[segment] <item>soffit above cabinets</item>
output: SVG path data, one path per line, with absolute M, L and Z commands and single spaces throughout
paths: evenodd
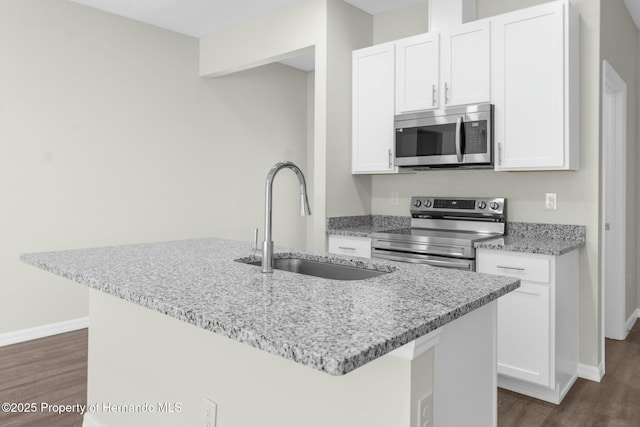
M 418 0 L 345 0 L 346 2 L 351 4 L 356 7 L 372 15 L 375 15 L 397 9 L 418 2 Z
M 151 0 L 71 0 L 71 1 L 114 14 L 163 28 L 193 37 L 199 38 L 224 28 L 229 27 L 252 18 L 269 13 L 290 4 L 305 0 Z M 370 14 L 383 13 L 415 2 L 418 0 L 344 0 Z

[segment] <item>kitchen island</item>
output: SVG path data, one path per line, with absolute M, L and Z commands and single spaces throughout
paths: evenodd
M 517 279 L 385 261 L 276 249 L 276 256 L 319 260 L 388 272 L 378 277 L 353 281 L 332 280 L 276 270 L 271 274 L 262 274 L 259 267 L 240 262 L 254 260 L 250 243 L 218 239 L 190 240 L 23 255 L 24 262 L 91 287 L 88 400 L 97 409 L 85 416 L 85 426 L 206 425 L 205 416 L 210 425 L 311 426 L 346 425 L 379 426 L 415 426 L 425 420 L 438 425 L 461 425 L 474 419 L 474 425 L 495 425 L 496 349 L 496 298 L 520 286 Z M 209 400 L 217 403 L 216 412 Z

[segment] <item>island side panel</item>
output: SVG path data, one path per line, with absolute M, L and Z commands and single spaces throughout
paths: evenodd
M 217 425 L 228 427 L 253 425 L 282 427 L 287 426 L 416 426 L 417 420 L 411 401 L 420 396 L 412 396 L 412 379 L 414 393 L 424 394 L 433 389 L 433 348 L 424 356 L 412 361 L 386 355 L 344 376 L 333 376 L 312 369 L 97 291 L 92 290 L 90 296 L 89 363 L 88 402 L 97 405 L 100 411 L 88 415 L 84 421 L 86 426 L 151 426 L 204 425 L 204 396 L 217 403 Z M 171 413 L 147 412 L 109 412 L 105 405 L 181 404 L 180 411 Z
M 497 423 L 497 300 L 469 313 L 442 327 L 438 342 L 435 348 L 434 383 L 434 425 L 450 427 L 495 427 Z

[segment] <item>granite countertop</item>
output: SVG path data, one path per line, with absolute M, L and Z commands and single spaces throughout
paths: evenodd
M 586 245 L 586 227 L 577 225 L 550 224 L 519 222 L 507 222 L 507 235 L 497 238 L 474 243 L 476 248 L 481 248 L 558 256 Z M 337 235 L 361 237 L 372 237 L 372 233 L 410 227 L 410 217 L 406 217 L 375 215 L 366 215 L 362 216 L 340 217 L 327 218 L 327 225 L 326 230 L 329 235 Z
M 577 225 L 522 223 L 508 223 L 506 236 L 476 243 L 474 247 L 489 249 L 558 256 L 571 251 L 585 246 L 586 242 L 586 227 Z
M 337 235 L 357 237 L 371 237 L 373 233 L 410 227 L 411 217 L 380 215 L 363 215 L 361 216 L 329 217 L 326 222 L 326 230 L 329 235 Z
M 272 274 L 262 274 L 259 267 L 233 261 L 237 259 L 254 260 L 250 243 L 211 238 L 190 240 L 29 254 L 20 257 L 23 262 L 213 332 L 333 375 L 343 375 L 519 287 L 519 279 L 380 260 L 288 251 L 276 247 L 276 257 L 294 256 L 310 259 L 326 258 L 331 262 L 391 272 L 374 278 L 357 281 L 330 280 L 277 270 Z

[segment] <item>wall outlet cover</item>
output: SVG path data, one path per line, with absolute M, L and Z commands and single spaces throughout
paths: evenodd
M 557 208 L 557 197 L 556 193 L 545 193 L 545 210 L 556 210 Z
M 429 393 L 429 394 L 421 398 L 418 403 L 418 412 L 419 410 L 418 419 L 418 427 L 429 427 L 433 426 L 433 393 Z

